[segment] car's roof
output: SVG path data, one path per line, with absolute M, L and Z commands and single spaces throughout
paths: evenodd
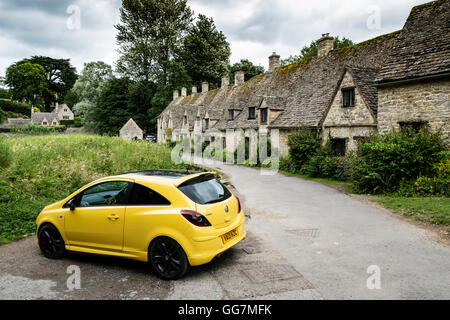
M 187 181 L 199 176 L 204 175 L 215 175 L 215 172 L 201 172 L 182 170 L 143 170 L 145 171 L 140 171 L 124 173 L 119 175 L 107 177 L 100 180 L 106 179 L 110 180 L 116 178 L 128 178 L 132 179 L 136 181 L 148 182 L 152 182 L 164 184 L 168 184 L 178 186 Z

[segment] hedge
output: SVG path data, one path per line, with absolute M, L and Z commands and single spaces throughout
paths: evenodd
M 63 125 L 65 125 L 67 127 L 82 127 L 82 122 L 81 118 L 77 117 L 76 117 L 72 120 L 60 120 L 60 124 Z
M 401 132 L 392 131 L 388 134 L 383 136 L 373 136 L 368 140 L 361 143 L 357 152 L 357 156 L 354 160 L 351 167 L 351 175 L 354 191 L 361 193 L 370 193 L 374 194 L 399 192 L 404 193 L 405 186 L 413 186 L 415 181 L 420 177 L 435 177 L 438 173 L 437 165 L 445 158 L 445 152 L 448 148 L 446 143 L 439 132 L 430 132 L 426 128 L 416 133 L 412 130 L 405 130 Z
M 14 102 L 10 100 L 2 99 L 0 99 L 0 109 L 1 109 L 6 112 L 9 111 L 20 114 L 31 116 L 31 105 L 29 105 L 24 103 Z
M 1 123 L 5 120 L 7 116 L 5 112 L 0 108 L 0 123 Z
M 10 99 L 11 97 L 11 93 L 6 89 L 0 88 L 0 99 Z

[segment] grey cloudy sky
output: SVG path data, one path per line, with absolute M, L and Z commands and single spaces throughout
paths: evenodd
M 301 48 L 328 32 L 332 35 L 344 36 L 358 42 L 380 35 L 401 29 L 412 7 L 429 1 L 420 0 L 273 0 L 188 0 L 189 4 L 196 14 L 202 13 L 212 17 L 218 28 L 226 35 L 232 50 L 231 63 L 246 58 L 267 68 L 269 56 L 274 50 L 284 58 L 292 54 L 298 54 Z M 101 60 L 112 65 L 117 58 L 114 24 L 119 23 L 119 8 L 122 0 L 0 0 L 0 76 L 4 75 L 6 69 L 11 63 L 33 55 L 43 55 L 58 58 L 70 58 L 72 63 L 80 73 L 84 62 Z

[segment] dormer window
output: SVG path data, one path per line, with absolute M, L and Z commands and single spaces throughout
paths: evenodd
M 343 107 L 353 107 L 355 102 L 355 88 L 344 88 L 343 90 L 342 88 L 343 102 Z
M 268 109 L 266 108 L 262 108 L 260 109 L 261 119 L 261 123 L 267 123 L 268 119 Z
M 249 116 L 248 118 L 249 120 L 256 119 L 256 108 L 254 107 L 249 107 Z
M 229 116 L 228 120 L 230 121 L 234 120 L 235 115 L 234 114 L 234 110 L 229 110 Z
M 209 118 L 205 118 L 205 129 L 209 129 Z
M 188 120 L 187 119 L 187 115 L 185 115 L 183 121 L 184 124 L 187 124 Z

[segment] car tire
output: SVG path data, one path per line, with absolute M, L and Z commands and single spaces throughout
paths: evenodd
M 66 252 L 64 241 L 57 228 L 50 224 L 46 224 L 40 228 L 38 232 L 38 241 L 40 249 L 44 256 L 50 259 L 58 259 L 63 258 Z
M 190 266 L 186 255 L 182 247 L 174 240 L 167 237 L 159 237 L 152 242 L 149 249 L 149 262 L 157 275 L 164 280 L 174 280 L 182 278 L 188 271 Z

